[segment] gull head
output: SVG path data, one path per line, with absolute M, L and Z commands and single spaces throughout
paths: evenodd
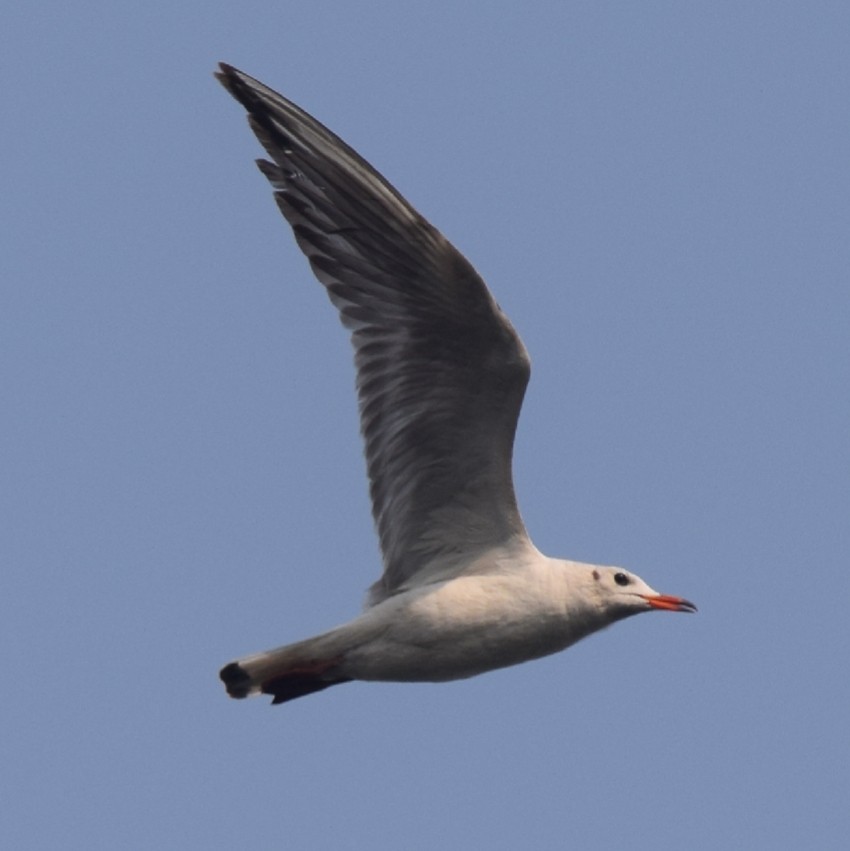
M 638 576 L 621 568 L 594 566 L 591 571 L 594 588 L 603 609 L 610 615 L 613 621 L 646 611 L 661 610 L 692 613 L 697 611 L 697 607 L 691 602 L 681 597 L 658 593 Z

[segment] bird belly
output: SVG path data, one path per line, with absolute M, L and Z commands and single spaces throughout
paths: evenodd
M 530 582 L 528 577 L 506 575 L 462 577 L 389 598 L 362 616 L 372 621 L 371 638 L 347 652 L 341 668 L 347 675 L 363 680 L 408 681 L 444 681 L 469 677 L 490 670 L 523 662 L 562 650 L 594 629 L 580 617 L 573 617 L 557 602 L 560 596 L 548 581 Z

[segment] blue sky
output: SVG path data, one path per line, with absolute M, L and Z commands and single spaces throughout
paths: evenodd
M 0 553 L 6 682 L 0 709 L 0 828 L 10 849 L 270 848 L 327 849 L 537 848 L 841 848 L 850 830 L 848 547 L 850 543 L 850 166 L 850 7 L 842 3 L 159 3 L 41 3 L 8 10 L 2 32 L 0 371 L 5 414 L 0 420 Z M 238 107 L 211 77 L 216 61 L 227 60 L 293 98 L 355 146 L 473 261 L 522 335 L 534 365 L 516 448 L 516 483 L 527 528 L 545 553 L 629 567 L 659 590 L 694 599 L 700 614 L 635 617 L 555 657 L 448 686 L 352 684 L 282 706 L 226 700 L 216 670 L 231 658 L 309 635 L 353 616 L 379 570 L 359 443 L 349 343 L 251 162 L 260 153 Z

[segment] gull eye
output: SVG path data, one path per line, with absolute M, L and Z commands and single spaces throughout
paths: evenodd
M 630 582 L 630 577 L 626 574 L 622 572 L 619 572 L 614 575 L 614 580 L 617 585 L 622 586 L 627 586 Z

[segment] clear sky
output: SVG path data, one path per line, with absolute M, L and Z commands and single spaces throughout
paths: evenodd
M 850 834 L 849 546 L 850 538 L 850 4 L 839 2 L 278 3 L 19 3 L 4 12 L 1 43 L 0 460 L 0 628 L 5 672 L 0 714 L 0 832 L 14 849 L 606 849 L 841 848 Z M 354 616 L 379 569 L 359 442 L 349 343 L 251 161 L 260 151 L 237 105 L 211 77 L 217 60 L 227 60 L 293 98 L 355 146 L 473 261 L 524 338 L 534 366 L 516 449 L 516 482 L 525 521 L 537 545 L 549 554 L 628 567 L 661 591 L 694 599 L 698 615 L 644 614 L 540 662 L 449 685 L 350 684 L 282 706 L 226 699 L 216 670 L 234 657 L 307 636 Z

